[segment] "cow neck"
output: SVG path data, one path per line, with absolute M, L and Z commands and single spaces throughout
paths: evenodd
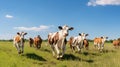
M 106 41 L 103 37 L 102 42 L 103 43 Z
M 63 34 L 61 29 L 58 33 L 59 35 L 59 39 L 65 39 L 66 38 Z
M 21 43 L 25 42 L 24 41 L 24 38 L 21 38 Z

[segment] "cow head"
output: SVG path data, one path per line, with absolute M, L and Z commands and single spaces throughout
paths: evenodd
M 79 33 L 79 35 L 80 35 L 82 40 L 86 39 L 86 35 L 87 36 L 89 35 L 84 33 Z
M 58 26 L 58 27 L 61 32 L 60 35 L 61 33 L 64 37 L 68 36 L 69 32 L 68 34 L 69 30 L 73 30 L 74 28 L 73 27 L 69 27 L 66 25 L 63 26 Z
M 103 39 L 101 40 L 105 41 L 109 38 L 104 36 L 100 38 Z
M 17 34 L 22 38 L 20 39 L 24 39 L 24 35 L 28 34 L 24 32 L 17 32 Z

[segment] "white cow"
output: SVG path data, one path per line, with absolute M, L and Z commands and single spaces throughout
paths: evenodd
M 25 40 L 24 39 L 24 35 L 28 34 L 24 32 L 17 32 L 17 34 L 14 38 L 13 40 L 15 40 L 13 42 L 18 51 L 18 54 L 20 54 L 24 52 L 24 44 Z
M 81 48 L 82 49 L 84 45 L 83 44 L 84 38 L 85 40 L 87 35 L 88 37 L 88 34 L 83 33 L 79 33 L 79 36 L 75 37 L 70 37 L 69 44 L 70 44 L 70 48 L 73 50 L 71 51 L 75 50 L 75 46 L 78 50 L 78 52 L 81 52 Z
M 51 45 L 53 56 L 55 56 L 55 49 L 57 53 L 57 59 L 62 58 L 64 54 L 66 46 L 67 41 L 66 38 L 67 37 L 69 33 L 68 34 L 69 30 L 73 30 L 73 27 L 69 27 L 66 25 L 62 26 L 60 26 L 58 27 L 60 31 L 53 33 L 49 33 L 48 36 L 48 43 Z M 59 51 L 62 50 L 62 53 Z

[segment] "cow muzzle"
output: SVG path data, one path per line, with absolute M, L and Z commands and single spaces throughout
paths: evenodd
M 64 35 L 65 37 L 69 35 L 67 34 Z

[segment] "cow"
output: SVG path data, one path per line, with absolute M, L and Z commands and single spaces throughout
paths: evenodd
M 50 33 L 48 34 L 48 42 L 50 45 L 52 49 L 53 56 L 55 57 L 55 55 L 57 55 L 56 57 L 57 57 L 57 59 L 59 59 L 62 58 L 65 52 L 65 49 L 66 49 L 66 43 L 67 43 L 67 39 L 66 38 L 69 35 L 69 30 L 73 30 L 73 27 L 69 27 L 70 26 L 64 25 L 64 26 L 58 26 L 59 30 L 58 32 Z M 56 53 L 55 53 L 55 50 L 56 50 Z M 61 51 L 61 52 L 60 51 Z M 57 53 L 57 54 L 56 54 Z
M 34 42 L 35 41 L 31 38 L 29 38 L 29 46 L 32 47 Z
M 113 40 L 113 43 L 112 43 L 115 48 L 119 48 L 120 44 L 120 40 Z
M 88 34 L 83 33 L 79 33 L 79 36 L 74 37 L 70 37 L 69 41 L 70 47 L 72 51 L 75 51 L 75 46 L 78 50 L 78 52 L 81 52 L 81 48 L 82 49 L 84 45 L 83 44 L 85 43 L 83 43 L 86 38 L 87 35 L 88 37 Z
M 84 39 L 83 43 L 84 47 L 84 49 L 85 47 L 87 51 L 89 48 L 89 43 L 87 39 Z
M 42 41 L 42 39 L 39 34 L 38 36 L 34 38 L 34 46 L 38 49 L 42 48 L 41 47 Z
M 17 49 L 18 50 L 18 54 L 20 54 L 24 52 L 24 41 L 25 43 L 24 36 L 28 33 L 22 32 L 17 32 L 17 34 L 14 38 L 13 41 L 14 45 Z
M 105 41 L 107 41 L 105 40 L 109 38 L 107 37 L 104 36 L 104 37 L 95 38 L 94 41 L 94 45 L 95 49 L 97 46 L 99 51 L 103 51 Z

